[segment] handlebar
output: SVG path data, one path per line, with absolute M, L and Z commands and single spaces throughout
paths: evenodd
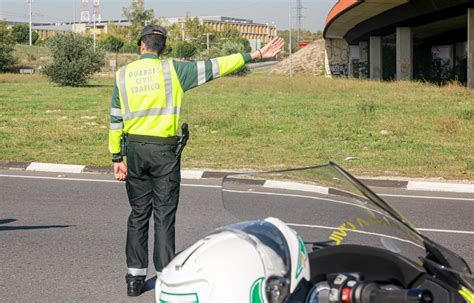
M 371 282 L 362 282 L 360 281 L 349 285 L 352 287 L 347 286 L 334 288 L 326 282 L 319 283 L 313 287 L 313 291 L 309 296 L 306 302 L 311 303 L 331 303 L 335 302 L 348 303 L 433 303 L 433 297 L 430 291 L 423 289 L 387 289 L 381 288 L 378 284 Z
M 433 303 L 433 297 L 430 291 L 423 289 L 383 289 L 379 287 L 376 283 L 359 283 L 352 291 L 353 293 L 354 303 Z

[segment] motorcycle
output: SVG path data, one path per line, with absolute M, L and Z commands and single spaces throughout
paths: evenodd
M 463 302 L 474 303 L 474 276 L 465 259 L 420 233 L 408 220 L 361 182 L 335 163 L 320 166 L 249 174 L 230 174 L 223 179 L 222 196 L 225 209 L 244 222 L 223 227 L 209 234 L 181 253 L 163 270 L 156 283 L 156 302 L 256 302 L 349 303 L 416 303 L 459 303 Z

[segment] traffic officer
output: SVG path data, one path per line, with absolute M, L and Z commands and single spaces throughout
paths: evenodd
M 152 214 L 154 218 L 154 246 L 153 259 L 158 275 L 175 255 L 175 220 L 180 190 L 180 158 L 175 155 L 178 140 L 177 133 L 184 92 L 239 69 L 252 60 L 270 58 L 281 52 L 284 42 L 281 38 L 276 38 L 260 50 L 247 54 L 236 54 L 204 61 L 192 62 L 179 62 L 171 60 L 162 60 L 158 57 L 166 47 L 167 31 L 159 25 L 148 25 L 143 30 L 139 43 L 141 54 L 140 59 L 120 68 L 116 74 L 112 102 L 109 138 L 109 147 L 114 164 L 114 174 L 118 181 L 126 181 L 126 188 L 131 208 L 127 226 L 126 251 L 126 259 L 128 270 L 126 277 L 128 296 L 139 296 L 144 288 L 148 265 L 148 234 L 149 220 Z M 123 162 L 121 140 L 124 133 L 127 139 L 127 164 Z

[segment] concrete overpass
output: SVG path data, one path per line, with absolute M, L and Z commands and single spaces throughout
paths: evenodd
M 327 73 L 333 75 L 344 75 L 374 80 L 391 79 L 401 80 L 422 79 L 440 81 L 459 80 L 474 89 L 474 0 L 340 0 L 332 9 L 328 15 L 323 35 L 327 41 Z

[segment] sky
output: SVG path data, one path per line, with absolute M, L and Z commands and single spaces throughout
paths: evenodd
M 258 23 L 275 23 L 279 29 L 287 29 L 289 21 L 289 7 L 291 1 L 293 9 L 296 5 L 296 0 L 236 0 L 145 0 L 146 8 L 153 8 L 156 16 L 173 17 L 184 16 L 188 14 L 194 16 L 202 16 L 219 15 L 240 18 L 251 19 Z M 53 22 L 57 23 L 76 20 L 80 20 L 81 0 L 33 0 L 33 22 Z M 312 31 L 323 29 L 326 17 L 330 9 L 338 1 L 334 0 L 302 0 L 305 8 L 303 12 L 305 17 L 303 21 L 304 27 Z M 28 5 L 27 0 L 0 0 L 0 19 L 11 21 L 28 21 Z M 121 13 L 124 6 L 129 6 L 132 0 L 101 0 L 102 20 L 117 19 L 122 19 Z M 295 19 L 293 18 L 292 27 L 295 28 Z M 93 0 L 89 0 L 89 6 L 92 6 Z M 296 11 L 292 9 L 293 17 Z

